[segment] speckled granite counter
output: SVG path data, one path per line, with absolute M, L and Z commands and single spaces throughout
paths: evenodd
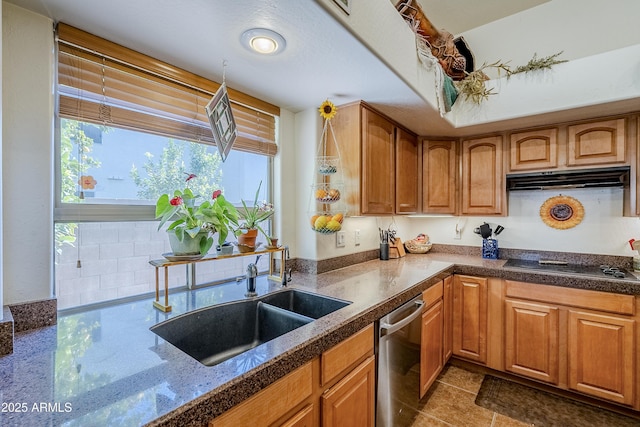
M 206 367 L 158 337 L 149 330 L 150 326 L 176 315 L 204 306 L 244 298 L 244 283 L 233 283 L 170 295 L 173 313 L 165 314 L 153 309 L 150 300 L 146 300 L 59 317 L 58 325 L 18 334 L 15 341 L 14 353 L 0 358 L 0 426 L 49 425 L 185 426 L 201 425 L 377 319 L 454 271 L 465 274 L 481 275 L 633 294 L 640 294 L 640 284 L 616 280 L 578 280 L 567 276 L 527 273 L 503 268 L 504 260 L 487 260 L 477 257 L 435 253 L 426 255 L 410 255 L 400 260 L 370 261 L 319 275 L 295 274 L 291 286 L 351 301 L 349 306 L 215 366 Z M 258 284 L 259 295 L 275 289 L 262 277 Z

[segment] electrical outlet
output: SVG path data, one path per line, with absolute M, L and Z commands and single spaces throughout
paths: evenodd
M 345 247 L 346 245 L 345 238 L 346 236 L 346 232 L 342 231 L 338 231 L 336 234 L 336 247 Z
M 456 228 L 454 238 L 456 240 L 460 240 L 461 238 L 461 229 Z
M 359 246 L 361 242 L 360 243 L 361 238 L 360 229 L 356 229 L 354 234 L 354 238 L 355 246 Z

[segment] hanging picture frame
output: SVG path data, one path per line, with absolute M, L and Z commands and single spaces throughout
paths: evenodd
M 210 124 L 214 140 L 218 148 L 218 150 L 223 162 L 225 161 L 237 136 L 237 130 L 235 121 L 233 116 L 227 90 L 226 85 L 224 82 L 216 92 L 205 108 Z

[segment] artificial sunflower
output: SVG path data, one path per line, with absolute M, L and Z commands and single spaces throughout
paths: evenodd
M 337 108 L 335 106 L 331 101 L 327 100 L 325 100 L 321 105 L 318 110 L 320 113 L 321 117 L 322 117 L 326 120 L 330 120 L 335 116 L 337 112 Z

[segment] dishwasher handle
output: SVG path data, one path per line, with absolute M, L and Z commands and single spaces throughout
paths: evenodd
M 397 322 L 393 324 L 390 324 L 383 321 L 380 325 L 380 336 L 390 335 L 396 332 L 404 327 L 409 324 L 419 316 L 421 315 L 422 309 L 424 305 L 424 300 L 419 300 L 414 303 L 416 307 L 415 311 L 408 316 Z

